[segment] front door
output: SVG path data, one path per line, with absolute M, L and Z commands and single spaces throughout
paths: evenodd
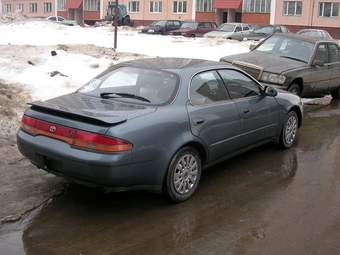
M 261 95 L 259 84 L 241 72 L 234 70 L 229 70 L 218 70 L 227 87 L 231 97 L 235 103 L 240 116 L 241 123 L 240 130 L 240 148 L 243 149 L 266 140 L 269 138 L 275 137 L 278 131 L 278 103 L 274 97 L 268 97 Z

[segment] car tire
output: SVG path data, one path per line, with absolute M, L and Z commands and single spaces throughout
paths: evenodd
M 191 38 L 195 38 L 195 34 L 190 34 L 189 38 L 190 37 Z
M 168 169 L 164 183 L 164 192 L 172 201 L 176 202 L 180 202 L 184 201 L 188 199 L 192 196 L 196 189 L 198 185 L 200 178 L 202 170 L 201 160 L 200 156 L 196 150 L 191 147 L 184 147 L 178 151 L 173 158 Z
M 336 90 L 332 91 L 331 90 L 331 95 L 333 98 L 334 99 L 340 99 L 340 85 Z
M 161 31 L 158 32 L 159 35 L 163 35 L 163 32 Z
M 288 91 L 296 95 L 300 96 L 300 89 L 298 85 L 294 83 L 292 84 L 288 87 Z
M 298 127 L 298 119 L 297 114 L 293 111 L 292 111 L 288 113 L 285 119 L 281 132 L 279 140 L 279 146 L 284 149 L 290 148 L 293 144 L 296 138 Z
M 130 18 L 129 17 L 125 17 L 124 19 L 123 17 L 122 24 L 122 25 L 126 26 L 130 26 Z

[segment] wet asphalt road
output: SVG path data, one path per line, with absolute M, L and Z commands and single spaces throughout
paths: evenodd
M 227 161 L 203 172 L 200 184 L 194 196 L 186 202 L 178 204 L 171 204 L 161 196 L 144 192 L 133 192 L 104 194 L 100 191 L 76 185 L 70 185 L 63 194 L 50 199 L 47 203 L 28 214 L 20 221 L 3 225 L 1 231 L 7 235 L 0 234 L 0 254 L 14 255 L 25 254 L 39 255 L 70 254 L 74 255 L 143 254 L 253 254 L 287 254 L 292 255 L 315 254 L 340 255 L 340 109 L 339 100 L 333 100 L 329 106 L 307 106 L 303 126 L 299 131 L 298 142 L 289 150 L 278 150 L 272 145 L 267 145 Z

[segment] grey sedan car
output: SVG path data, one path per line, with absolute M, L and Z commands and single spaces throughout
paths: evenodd
M 266 143 L 276 143 L 283 148 L 291 148 L 296 138 L 298 129 L 302 123 L 303 109 L 299 97 L 290 93 L 263 86 L 250 76 L 238 68 L 228 64 L 196 59 L 164 58 L 154 58 L 123 62 L 111 67 L 91 80 L 74 93 L 43 101 L 33 101 L 22 117 L 21 127 L 17 134 L 17 144 L 21 153 L 39 168 L 81 184 L 93 187 L 99 187 L 109 191 L 139 190 L 143 189 L 155 192 L 162 192 L 175 202 L 181 202 L 192 196 L 198 185 L 202 170 L 231 157 Z
M 302 97 L 317 96 L 330 92 L 333 98 L 340 99 L 340 48 L 338 43 L 333 40 L 294 34 L 274 34 L 253 48 L 250 52 L 222 57 L 220 61 L 231 63 L 246 71 L 259 81 L 266 84 L 287 90 Z

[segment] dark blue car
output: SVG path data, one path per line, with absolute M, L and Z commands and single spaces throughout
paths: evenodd
M 181 27 L 182 21 L 178 20 L 158 20 L 160 21 L 155 21 L 148 26 L 140 30 L 142 31 L 139 32 L 147 34 L 151 34 L 168 35 L 170 31 L 178 29 Z

